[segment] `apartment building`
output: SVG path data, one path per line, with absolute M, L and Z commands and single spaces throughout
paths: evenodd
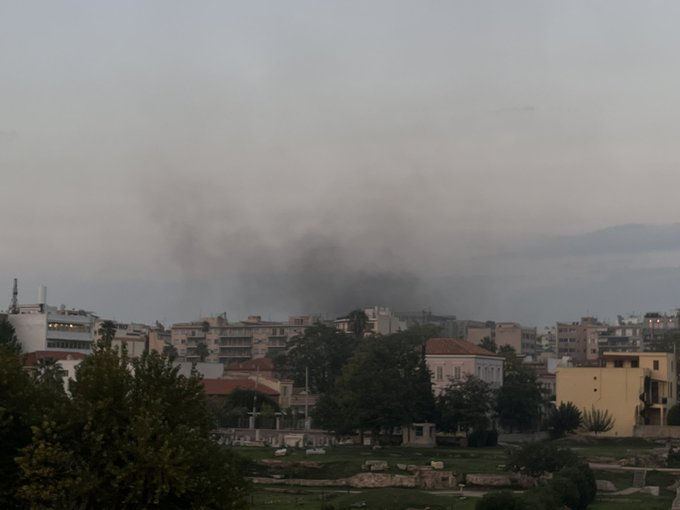
M 557 331 L 557 353 L 558 357 L 567 356 L 571 357 L 575 363 L 579 364 L 594 363 L 600 358 L 600 336 L 606 333 L 608 326 L 592 317 L 583 317 L 579 322 L 565 323 L 558 322 L 556 327 Z
M 374 306 L 370 308 L 365 308 L 364 311 L 368 319 L 366 325 L 364 333 L 366 335 L 376 334 L 387 335 L 406 329 L 406 321 L 402 320 L 391 312 L 389 308 L 385 307 Z M 335 327 L 343 332 L 352 333 L 352 322 L 350 318 L 346 317 L 341 317 L 334 321 Z
M 498 347 L 506 345 L 513 347 L 518 354 L 525 355 L 534 355 L 537 351 L 537 332 L 535 327 L 524 327 L 517 323 L 513 322 L 500 322 L 495 324 L 495 340 Z
M 591 367 L 558 368 L 556 377 L 557 393 L 556 400 L 558 405 L 562 402 L 573 402 L 580 410 L 607 410 L 614 419 L 614 427 L 604 435 L 629 437 L 633 435 L 635 425 L 665 425 L 668 410 L 678 402 L 676 383 L 677 379 L 677 368 L 674 362 L 674 354 L 657 352 L 615 352 L 602 354 L 601 366 Z
M 198 361 L 201 357 L 202 343 L 208 349 L 204 360 L 224 364 L 245 361 L 252 358 L 272 357 L 286 349 L 288 341 L 293 337 L 304 332 L 306 328 L 320 322 L 317 316 L 292 316 L 287 322 L 275 321 L 263 321 L 261 316 L 253 315 L 243 321 L 235 322 L 228 322 L 224 314 L 214 317 L 206 317 L 194 322 L 173 324 L 169 335 L 171 343 L 177 350 L 179 360 Z

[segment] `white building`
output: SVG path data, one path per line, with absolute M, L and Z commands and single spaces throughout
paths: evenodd
M 393 314 L 388 307 L 384 307 L 375 306 L 364 310 L 368 319 L 364 333 L 366 335 L 376 334 L 387 335 L 406 329 L 406 321 L 401 319 Z M 342 317 L 334 321 L 336 328 L 347 333 L 351 333 L 352 329 L 351 320 L 347 317 Z
M 96 316 L 91 312 L 82 310 L 66 309 L 64 305 L 57 307 L 47 306 L 43 301 L 42 303 L 18 306 L 18 313 L 11 313 L 6 316 L 14 328 L 18 339 L 21 343 L 24 352 L 45 351 L 64 351 L 86 353 L 90 352 L 94 337 Z
M 432 384 L 435 395 L 439 395 L 451 382 L 461 380 L 467 375 L 475 376 L 497 388 L 502 386 L 504 361 L 503 357 L 464 340 L 444 338 L 432 338 L 426 342 L 425 357 L 428 368 L 432 375 Z

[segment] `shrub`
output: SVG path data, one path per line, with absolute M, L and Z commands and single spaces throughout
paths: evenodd
M 556 510 L 559 506 L 555 493 L 549 486 L 543 486 L 530 489 L 523 494 L 522 497 L 527 507 L 532 510 Z
M 610 431 L 614 427 L 615 419 L 609 414 L 608 410 L 601 410 L 597 409 L 593 406 L 591 410 L 592 411 L 584 410 L 583 415 L 583 426 L 587 431 L 597 433 Z
M 563 437 L 567 433 L 575 431 L 582 424 L 582 415 L 580 410 L 571 402 L 562 402 L 559 406 L 552 408 L 548 418 L 548 429 L 553 438 Z
M 517 496 L 510 491 L 497 491 L 488 493 L 479 500 L 475 506 L 475 510 L 529 510 L 529 508 L 522 497 Z
M 530 443 L 520 448 L 510 452 L 508 460 L 508 467 L 513 471 L 521 471 L 531 476 L 539 476 L 547 472 L 555 472 L 566 466 L 578 464 L 580 461 L 579 457 L 571 450 L 567 448 L 557 448 L 553 443 Z
M 496 430 L 487 430 L 485 431 L 474 431 L 469 434 L 467 438 L 468 443 L 468 447 L 489 447 L 497 445 L 498 438 L 498 434 Z
M 573 510 L 580 509 L 581 494 L 576 483 L 569 478 L 557 476 L 550 482 L 549 486 L 555 495 L 557 501 Z
M 680 425 L 680 404 L 677 404 L 669 409 L 667 416 L 667 421 L 668 425 L 672 425 L 675 426 Z
M 566 467 L 559 471 L 556 476 L 560 478 L 566 478 L 572 481 L 577 487 L 579 494 L 579 500 L 577 508 L 570 505 L 571 508 L 575 509 L 583 510 L 595 499 L 596 489 L 593 482 L 595 481 L 589 466 L 583 464 L 578 466 L 572 466 Z M 586 471 L 591 474 L 593 485 L 587 476 Z

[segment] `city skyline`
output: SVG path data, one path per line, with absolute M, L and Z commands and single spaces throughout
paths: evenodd
M 653 9 L 635 2 L 547 4 L 536 1 L 501 3 L 372 2 L 357 4 L 301 2 L 185 4 L 178 2 L 118 2 L 114 4 L 5 2 L 0 8 L 0 55 L 6 72 L 0 82 L 0 169 L 0 213 L 4 219 L 0 272 L 8 301 L 12 278 L 19 277 L 22 300 L 44 283 L 57 303 L 100 310 L 127 321 L 171 323 L 224 312 L 241 317 L 254 312 L 272 318 L 299 313 L 341 314 L 359 306 L 385 305 L 397 310 L 426 308 L 463 317 L 514 321 L 540 326 L 591 314 L 609 320 L 621 313 L 671 310 L 679 305 L 680 208 L 675 189 L 680 186 L 677 111 L 680 101 L 680 76 L 673 62 L 680 37 L 674 25 L 680 5 L 662 1 Z

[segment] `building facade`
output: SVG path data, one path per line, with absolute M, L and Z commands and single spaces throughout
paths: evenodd
M 473 375 L 495 387 L 501 387 L 503 380 L 503 367 L 504 361 L 503 357 L 464 340 L 445 338 L 433 338 L 426 341 L 425 354 L 426 363 L 431 373 L 434 394 L 438 395 L 453 381 L 458 381 L 469 375 Z
M 495 326 L 495 338 L 496 344 L 499 348 L 505 345 L 508 345 L 514 348 L 516 353 L 523 355 L 534 355 L 537 351 L 537 332 L 535 327 L 524 327 L 517 323 L 511 322 L 498 322 Z
M 314 316 L 293 316 L 286 322 L 263 321 L 260 316 L 250 316 L 244 321 L 229 323 L 224 315 L 214 317 L 207 317 L 195 322 L 173 324 L 170 334 L 171 343 L 177 350 L 179 359 L 185 361 L 198 361 L 202 357 L 200 344 L 204 344 L 207 349 L 206 361 L 226 364 L 245 361 L 253 358 L 272 357 L 286 349 L 288 342 L 291 338 L 304 332 L 306 328 L 317 323 L 319 319 Z
M 556 377 L 557 393 L 556 403 L 571 402 L 583 411 L 606 410 L 615 419 L 614 428 L 602 435 L 627 437 L 633 435 L 634 427 L 638 425 L 665 425 L 668 409 L 677 403 L 677 368 L 674 363 L 674 355 L 670 353 L 648 352 L 619 352 L 603 354 L 600 367 L 588 367 L 558 368 Z

